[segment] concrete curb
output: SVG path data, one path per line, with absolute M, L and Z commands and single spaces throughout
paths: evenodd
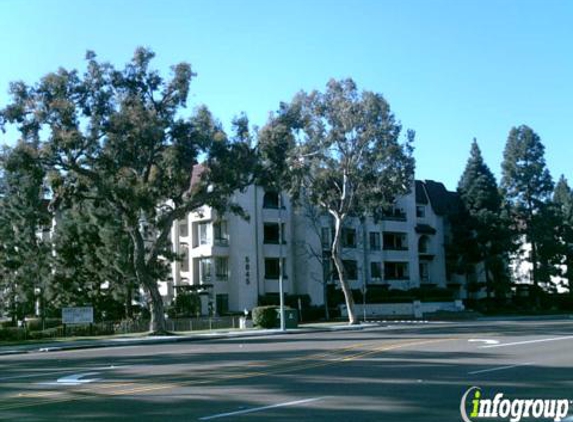
M 573 314 L 557 314 L 555 315 L 542 315 L 504 316 L 492 316 L 478 317 L 475 321 L 505 321 L 509 322 L 514 321 L 549 321 L 556 320 L 573 319 Z
M 269 330 L 262 330 L 243 332 L 230 332 L 197 334 L 174 336 L 161 336 L 132 339 L 128 338 L 109 340 L 97 340 L 74 343 L 50 343 L 26 346 L 21 346 L 21 348 L 15 348 L 8 350 L 0 350 L 0 356 L 20 354 L 51 352 L 116 347 L 132 347 L 136 346 L 201 341 L 242 338 L 246 339 L 251 338 L 285 335 L 327 332 L 352 331 L 363 330 L 369 328 L 379 327 L 379 324 L 372 324 L 368 323 L 354 326 L 349 325 L 329 327 L 306 327 L 293 329 L 289 329 L 283 332 L 277 329 Z

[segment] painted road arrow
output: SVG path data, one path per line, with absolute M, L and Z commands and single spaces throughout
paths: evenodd
M 467 341 L 470 342 L 482 342 L 489 345 L 499 344 L 499 341 L 495 340 L 487 339 L 471 339 Z
M 41 383 L 39 384 L 46 385 L 73 386 L 85 384 L 101 380 L 97 378 L 84 379 L 84 377 L 92 376 L 100 373 L 98 372 L 88 372 L 84 373 L 75 374 L 64 377 L 59 378 L 54 382 Z

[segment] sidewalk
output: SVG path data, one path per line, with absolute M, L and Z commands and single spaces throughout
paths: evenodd
M 194 333 L 190 332 L 176 335 L 163 336 L 120 337 L 99 339 L 48 341 L 41 343 L 25 344 L 10 346 L 0 346 L 0 356 L 4 355 L 75 350 L 95 348 L 120 347 L 181 342 L 200 341 L 220 339 L 262 337 L 281 335 L 336 331 L 359 330 L 380 326 L 376 323 L 364 323 L 352 326 L 343 323 L 333 324 L 306 324 L 294 329 L 288 329 L 284 332 L 279 329 L 270 329 L 226 330 L 220 330 L 209 332 Z

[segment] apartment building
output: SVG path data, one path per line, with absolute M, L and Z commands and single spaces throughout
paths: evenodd
M 308 206 L 293 207 L 287 195 L 265 190 L 257 186 L 251 186 L 244 192 L 236 193 L 234 199 L 246 212 L 250 219 L 227 213 L 220 215 L 214 210 L 206 207 L 190 214 L 173 226 L 171 236 L 174 250 L 183 256 L 183 260 L 172 264 L 171 280 L 162 283 L 162 293 L 167 301 L 171 301 L 180 290 L 193 290 L 201 293 L 204 314 L 210 311 L 216 313 L 239 312 L 257 305 L 260 296 L 279 294 L 279 268 L 282 268 L 285 294 L 309 295 L 314 305 L 324 304 L 326 284 L 337 284 L 337 274 L 330 259 L 329 250 L 332 239 L 332 220 Z M 412 190 L 408 195 L 398 198 L 393 208 L 387 211 L 381 221 L 349 219 L 342 233 L 343 260 L 352 289 L 366 289 L 375 285 L 404 290 L 419 287 L 448 287 L 460 290 L 461 283 L 447 280 L 444 245 L 447 240 L 448 224 L 446 216 L 454 194 L 446 190 L 443 184 L 432 181 L 416 181 Z

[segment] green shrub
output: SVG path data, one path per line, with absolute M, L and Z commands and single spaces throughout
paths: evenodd
M 314 321 L 325 320 L 325 310 L 323 306 L 312 306 L 302 310 L 301 321 L 307 322 Z
M 66 336 L 89 336 L 110 335 L 114 334 L 114 325 L 106 323 L 95 323 L 97 324 L 70 325 L 66 326 Z
M 42 320 L 39 318 L 32 319 L 28 319 L 26 323 L 27 323 L 27 327 L 29 331 L 41 331 L 43 328 L 47 329 L 50 328 L 54 328 L 62 325 L 62 322 L 60 318 L 46 318 L 44 322 L 44 327 L 42 326 Z
M 365 302 L 369 304 L 378 303 L 410 303 L 415 300 L 419 300 L 423 302 L 433 302 L 450 301 L 454 300 L 453 292 L 445 288 L 433 287 L 423 287 L 406 290 L 396 289 L 390 289 L 388 285 L 369 285 L 367 290 Z M 345 303 L 343 292 L 333 285 L 329 285 L 327 290 L 328 294 L 328 303 L 333 306 Z M 364 299 L 361 290 L 351 290 L 355 303 L 359 304 L 363 303 Z
M 14 327 L 14 325 L 11 320 L 3 320 L 5 321 L 0 321 L 0 329 L 5 328 Z
M 15 327 L 11 327 L 7 328 L 4 328 L 0 329 L 0 341 L 13 341 L 20 340 L 24 339 L 25 334 L 23 329 Z
M 278 327 L 279 323 L 278 314 L 278 306 L 258 306 L 260 307 L 255 307 L 252 311 L 253 325 L 264 328 L 274 328 Z
M 184 318 L 195 317 L 200 314 L 201 310 L 201 301 L 199 295 L 195 292 L 183 292 L 185 291 L 179 293 L 171 305 L 167 309 L 167 313 L 170 318 Z

